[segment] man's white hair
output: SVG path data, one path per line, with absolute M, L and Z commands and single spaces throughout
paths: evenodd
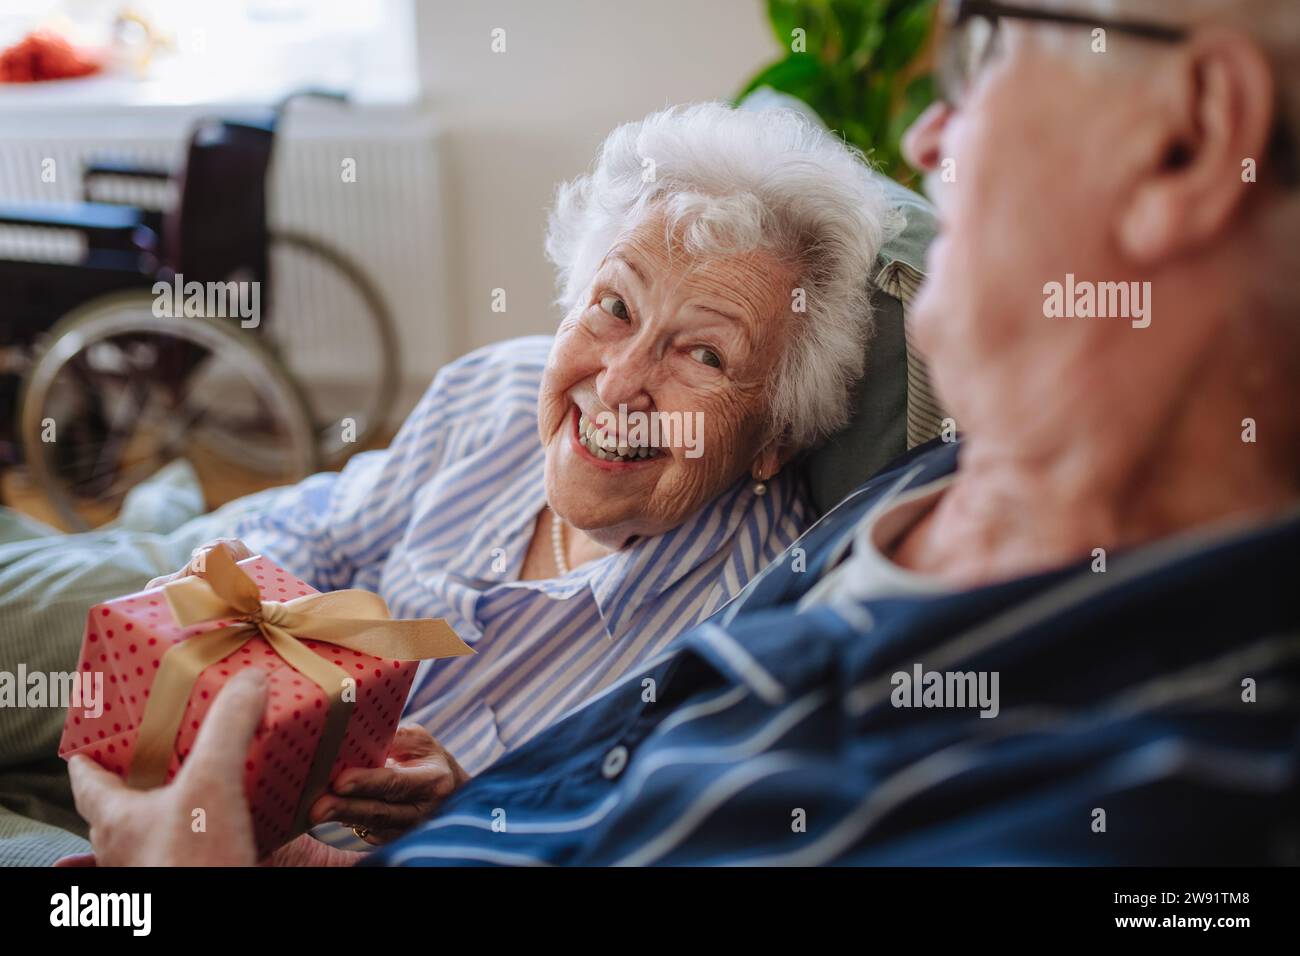
M 808 447 L 848 423 L 851 389 L 862 375 L 871 320 L 869 298 L 872 266 L 897 217 L 858 151 L 790 109 L 744 111 L 717 102 L 673 107 L 617 128 L 606 139 L 590 172 L 559 187 L 549 221 L 546 250 L 557 269 L 560 305 L 567 311 L 576 308 L 612 244 L 648 214 L 663 215 L 669 238 L 691 255 L 766 251 L 791 269 L 794 279 L 786 298 L 794 305 L 795 289 L 802 289 L 804 312 L 791 315 L 791 333 L 769 387 L 770 435 L 798 448 Z
M 1242 29 L 1253 37 L 1269 55 L 1277 79 L 1279 112 L 1290 130 L 1300 130 L 1300 17 L 1295 0 L 1179 0 L 1178 4 L 1163 0 L 1092 0 L 1091 7 L 1104 15 L 1189 27 L 1201 23 L 1219 22 Z
M 1268 56 L 1275 78 L 1277 119 L 1290 143 L 1292 165 L 1300 159 L 1295 153 L 1300 146 L 1300 18 L 1297 14 L 1297 0 L 1181 0 L 1176 5 L 1163 0 L 1093 0 L 1092 8 L 1105 15 L 1173 24 L 1191 28 L 1203 23 L 1221 23 L 1248 33 Z M 1294 271 L 1289 265 L 1300 236 L 1300 188 L 1291 183 L 1254 209 L 1259 234 L 1267 240 L 1265 254 L 1271 261 L 1251 287 L 1250 296 L 1265 306 L 1293 316 L 1297 297 Z M 1300 325 L 1290 321 L 1283 326 L 1291 331 L 1291 341 L 1300 345 Z

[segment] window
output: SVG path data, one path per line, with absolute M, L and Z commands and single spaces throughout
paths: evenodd
M 413 0 L 196 0 L 184 3 L 141 0 L 8 0 L 0 10 L 0 45 L 7 46 L 37 27 L 51 27 L 76 44 L 110 51 L 108 70 L 88 79 L 38 84 L 0 85 L 0 107 L 20 98 L 51 106 L 72 100 L 80 105 L 181 106 L 209 103 L 269 102 L 293 88 L 316 84 L 346 90 L 356 102 L 410 102 L 418 93 Z M 169 48 L 158 51 L 144 64 L 146 28 L 136 21 L 113 26 L 120 10 L 127 7 L 140 13 L 148 25 L 171 41 Z

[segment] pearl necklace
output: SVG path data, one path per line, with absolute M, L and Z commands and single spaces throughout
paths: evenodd
M 554 509 L 550 509 L 552 515 L 551 534 L 555 563 L 561 576 L 567 575 L 571 570 L 567 561 L 564 537 L 564 528 L 563 521 Z

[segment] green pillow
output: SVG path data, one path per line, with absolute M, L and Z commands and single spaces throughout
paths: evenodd
M 901 227 L 879 252 L 874 274 L 863 278 L 873 287 L 874 334 L 868 345 L 864 378 L 855 391 L 853 418 L 845 428 L 799 460 L 817 513 L 825 513 L 848 493 L 905 451 L 938 435 L 944 414 L 932 391 L 923 361 L 909 346 L 906 322 L 907 312 L 924 275 L 926 250 L 937 232 L 933 208 L 924 197 L 877 173 L 888 199 L 902 221 Z M 822 126 L 820 118 L 805 102 L 764 86 L 748 95 L 738 106 L 747 110 L 793 109 Z
M 864 377 L 855 391 L 853 418 L 847 426 L 802 461 L 813 504 L 819 513 L 825 513 L 852 490 L 907 450 L 938 435 L 944 415 L 931 389 L 923 361 L 910 347 L 906 323 L 908 309 L 923 277 L 925 251 L 936 233 L 936 221 L 930 203 L 905 187 L 881 177 L 889 199 L 905 220 L 902 230 L 881 249 L 875 276 L 867 277 L 873 286 L 874 333 L 868 344 Z

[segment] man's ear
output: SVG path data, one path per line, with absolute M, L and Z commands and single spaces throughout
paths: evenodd
M 1240 32 L 1210 27 L 1193 33 L 1170 67 L 1182 73 L 1173 77 L 1178 122 L 1170 124 L 1119 221 L 1118 240 L 1129 259 L 1147 263 L 1215 240 L 1245 200 L 1248 187 L 1243 172 L 1245 160 L 1264 162 L 1276 119 L 1275 89 L 1270 63 L 1255 41 Z

